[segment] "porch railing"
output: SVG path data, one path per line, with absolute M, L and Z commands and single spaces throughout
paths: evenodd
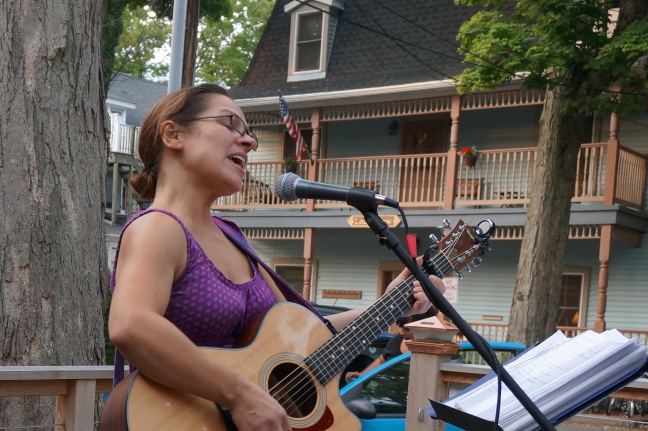
M 527 205 L 532 194 L 531 187 L 535 172 L 537 147 L 513 149 L 480 151 L 475 166 L 467 166 L 464 159 L 459 155 L 455 172 L 449 172 L 448 153 L 328 159 L 300 163 L 297 174 L 304 178 L 341 186 L 369 188 L 399 201 L 403 209 L 452 208 L 456 206 L 481 206 L 507 207 Z M 608 143 L 582 144 L 579 152 L 575 186 L 572 201 L 576 203 L 609 201 L 639 210 L 643 210 L 646 178 L 646 155 L 615 145 L 610 153 Z M 283 173 L 283 165 L 280 161 L 248 164 L 248 173 L 241 192 L 218 200 L 213 209 L 227 210 L 269 209 L 273 208 L 302 209 L 306 207 L 306 200 L 284 203 L 274 193 L 275 180 Z M 343 202 L 316 200 L 314 209 L 347 207 Z M 447 178 L 457 178 L 454 193 L 446 194 Z M 614 187 L 608 187 L 609 173 L 614 177 Z M 449 203 L 446 196 L 453 196 Z
M 478 333 L 488 341 L 493 342 L 502 342 L 506 341 L 508 330 L 508 324 L 504 323 L 490 322 L 467 322 L 472 329 Z M 648 346 L 648 330 L 621 329 L 616 329 L 628 338 L 637 338 L 643 345 Z M 573 337 L 583 332 L 593 328 L 557 326 L 556 329 L 561 331 L 568 337 Z M 466 341 L 460 333 L 454 341 L 458 342 Z
M 97 429 L 100 418 L 95 417 L 96 406 L 103 403 L 102 398 L 95 396 L 111 392 L 112 388 L 112 367 L 99 366 L 93 367 L 76 366 L 64 367 L 14 367 L 0 367 L 0 397 L 31 397 L 56 396 L 56 405 L 52 413 L 53 423 L 32 425 L 18 424 L 8 424 L 8 429 L 35 429 L 59 431 L 89 431 Z M 452 362 L 444 362 L 439 365 L 438 374 L 432 375 L 426 374 L 426 379 L 431 378 L 438 379 L 443 388 L 443 393 L 448 395 L 450 387 L 456 387 L 456 383 L 471 384 L 491 370 L 486 366 Z M 648 379 L 638 379 L 615 393 L 613 397 L 648 400 Z M 423 405 L 426 400 L 412 400 L 412 405 Z

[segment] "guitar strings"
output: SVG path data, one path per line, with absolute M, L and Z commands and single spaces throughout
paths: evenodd
M 317 391 L 304 391 L 304 387 L 308 385 L 311 380 L 309 377 L 305 379 L 301 369 L 296 369 L 271 388 L 269 392 L 274 396 L 281 390 L 282 394 L 277 400 L 285 409 L 289 403 L 297 406 L 297 408 L 301 407 L 305 401 L 309 400 Z M 335 348 L 335 343 L 330 343 L 333 338 L 315 351 L 308 357 L 323 357 L 319 360 L 316 360 L 311 370 L 315 375 L 320 374 L 318 371 L 326 370 L 328 367 L 324 360 L 324 356 L 330 356 L 328 352 L 333 352 Z M 386 298 L 390 300 L 389 296 L 398 296 L 411 297 L 411 289 L 414 277 L 409 277 L 401 286 L 408 287 L 407 294 L 401 293 L 401 289 L 392 289 Z M 347 328 L 351 329 L 360 317 L 367 319 L 374 316 L 377 310 L 377 307 L 368 310 L 348 325 Z M 336 337 L 337 344 L 341 344 L 339 340 L 348 340 L 349 336 L 358 338 L 358 334 L 343 330 L 343 333 Z M 319 382 L 324 384 L 328 382 L 331 378 L 339 373 L 326 373 L 325 382 Z M 299 394 L 301 391 L 302 395 L 295 399 L 282 399 L 292 394 Z M 282 392 L 281 389 L 288 389 Z
M 308 389 L 305 387 L 309 385 L 310 379 L 304 379 L 302 375 L 295 375 L 301 370 L 295 370 L 280 382 L 286 385 L 286 391 L 282 393 L 282 397 L 276 398 L 287 411 L 290 416 L 296 409 L 300 409 L 306 401 L 317 395 L 316 385 L 310 385 Z M 389 293 L 393 292 L 392 296 L 397 296 L 399 295 L 408 300 L 412 297 L 411 288 L 415 277 L 411 276 L 400 286 L 405 286 L 409 289 L 394 289 Z M 323 363 L 325 369 L 329 367 L 321 361 L 312 371 L 316 374 Z M 342 334 L 342 338 L 357 337 L 357 334 L 352 333 L 350 334 Z M 338 372 L 331 372 L 327 374 L 326 382 L 332 377 L 338 374 Z M 290 394 L 296 394 L 296 398 L 282 399 L 287 396 L 290 397 Z M 271 395 L 277 392 L 276 385 L 271 391 Z M 292 410 L 288 410 L 287 403 L 293 406 Z M 375 313 L 377 309 L 366 311 Z M 288 377 L 292 377 L 290 381 L 286 381 Z M 354 325 L 350 324 L 347 327 L 348 329 Z M 311 356 L 318 352 L 316 351 Z M 293 386 L 290 389 L 289 385 Z
M 309 384 L 311 380 L 305 367 L 301 368 L 298 364 L 296 369 L 287 375 L 279 382 L 269 389 L 269 393 L 275 398 L 281 389 L 282 395 L 277 400 L 290 416 L 297 409 L 301 408 L 305 402 L 317 395 L 316 384 Z M 332 352 L 337 359 L 334 349 L 343 341 L 348 342 L 350 337 L 358 338 L 357 333 L 350 333 L 344 330 L 340 337 L 335 337 L 312 353 L 308 358 L 321 356 L 320 363 L 315 362 L 311 370 L 316 377 L 322 366 L 329 368 L 323 361 L 324 353 Z M 462 262 L 466 259 L 462 256 L 467 254 L 470 249 L 450 259 L 441 250 L 430 259 L 441 276 L 445 276 L 454 269 L 454 263 Z M 371 308 L 350 323 L 347 328 L 354 326 L 354 322 L 361 318 L 374 317 L 371 313 L 379 311 L 379 306 L 388 301 L 382 301 L 375 307 Z M 399 286 L 406 286 L 409 292 L 405 296 L 408 302 L 412 296 L 411 291 L 415 277 L 410 276 Z M 395 288 L 390 291 L 385 299 L 393 299 L 389 296 L 403 296 L 402 289 Z M 326 372 L 325 382 L 319 382 L 325 384 L 338 373 L 334 372 L 330 377 Z M 459 238 L 453 238 L 448 245 L 455 245 Z M 293 407 L 289 413 L 287 404 L 291 404 Z M 347 352 L 342 352 L 343 357 Z M 423 267 L 424 273 L 428 274 Z
M 306 372 L 300 368 L 298 368 L 288 375 L 280 382 L 272 388 L 270 390 L 271 395 L 273 392 L 276 394 L 278 386 L 284 385 L 288 390 L 286 391 L 284 396 L 290 396 L 291 393 L 298 393 L 303 392 L 304 388 L 308 384 L 311 379 L 310 378 L 304 379 L 303 376 L 297 375 Z M 316 395 L 316 391 L 309 391 L 311 392 L 306 391 L 300 396 L 295 399 L 289 399 L 282 402 L 278 399 L 283 408 L 288 408 L 285 405 L 287 401 L 294 405 L 296 409 L 303 405 L 302 403 L 308 400 L 314 395 Z M 404 283 L 409 289 L 412 286 L 414 277 L 410 276 Z M 287 385 L 293 385 L 292 392 Z M 395 291 L 398 293 L 397 289 L 393 289 L 390 293 Z M 445 267 L 449 263 L 446 258 L 446 263 Z M 343 339 L 345 335 L 348 339 L 348 334 L 346 334 L 342 337 Z M 350 335 L 357 337 L 356 333 Z M 438 258 L 436 263 L 441 263 Z M 337 373 L 333 373 L 332 376 L 338 375 Z M 287 382 L 286 381 L 289 377 L 291 380 Z M 295 382 L 296 379 L 302 379 L 299 381 Z M 302 399 L 307 396 L 306 400 Z M 410 292 L 407 296 L 411 296 Z M 312 384 L 311 387 L 315 387 Z M 434 257 L 432 260 L 435 261 Z M 316 370 L 312 370 L 315 372 Z

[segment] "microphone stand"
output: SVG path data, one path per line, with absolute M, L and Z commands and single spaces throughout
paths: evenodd
M 522 405 L 544 431 L 555 431 L 554 427 L 545 416 L 500 363 L 495 356 L 491 354 L 492 351 L 483 338 L 473 330 L 438 290 L 416 263 L 415 259 L 411 258 L 396 236 L 390 232 L 388 226 L 378 215 L 377 211 L 378 207 L 375 201 L 375 191 L 358 188 L 350 188 L 346 203 L 356 208 L 362 213 L 367 224 L 377 236 L 381 245 L 386 245 L 403 263 L 420 283 L 426 295 L 437 308 L 454 323 L 459 330 L 481 355 L 487 363 L 499 376 Z

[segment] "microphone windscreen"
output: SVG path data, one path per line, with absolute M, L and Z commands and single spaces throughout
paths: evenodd
M 301 178 L 297 175 L 293 173 L 285 173 L 279 177 L 276 181 L 275 186 L 275 193 L 284 201 L 288 202 L 293 201 L 298 199 L 295 188 L 296 182 Z

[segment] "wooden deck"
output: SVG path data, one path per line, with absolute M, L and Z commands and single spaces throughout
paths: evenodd
M 49 429 L 57 431 L 90 431 L 95 429 L 94 411 L 97 403 L 103 403 L 102 398 L 94 395 L 109 393 L 112 389 L 112 366 L 25 367 L 5 366 L 0 368 L 0 397 L 56 396 L 56 416 L 54 424 L 39 424 L 37 429 Z M 447 394 L 452 385 L 458 382 L 463 384 L 475 382 L 491 370 L 488 366 L 446 362 L 440 365 L 439 377 Z M 639 379 L 613 395 L 616 397 L 648 400 L 648 379 Z M 13 428 L 20 429 L 22 424 L 9 424 Z

